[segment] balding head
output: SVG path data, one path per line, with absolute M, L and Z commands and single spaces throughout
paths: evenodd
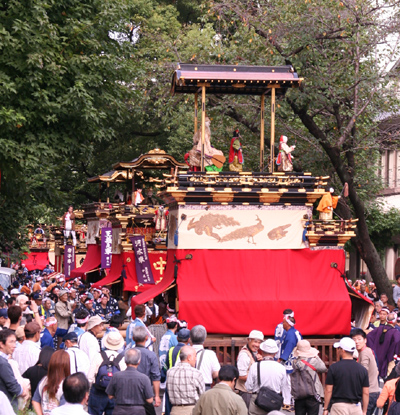
M 125 354 L 125 363 L 129 366 L 138 366 L 140 362 L 141 358 L 141 351 L 138 349 L 134 348 L 132 349 L 128 349 Z
M 193 367 L 195 367 L 196 363 L 196 351 L 193 347 L 189 346 L 183 346 L 180 350 L 180 359 L 182 363 L 188 363 Z

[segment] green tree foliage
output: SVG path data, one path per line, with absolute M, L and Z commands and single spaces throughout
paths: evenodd
M 19 246 L 27 222 L 39 220 L 36 207 L 43 202 L 51 207 L 72 202 L 74 186 L 73 181 L 86 166 L 97 150 L 111 145 L 128 124 L 130 129 L 143 127 L 141 114 L 135 114 L 137 122 L 130 121 L 136 101 L 140 101 L 142 92 L 135 86 L 135 79 L 145 77 L 146 69 L 142 63 L 156 56 L 139 56 L 135 43 L 143 30 L 149 32 L 146 38 L 150 43 L 159 31 L 175 31 L 179 29 L 175 7 L 142 0 L 103 1 L 95 0 L 89 2 L 40 0 L 26 2 L 13 0 L 0 3 L 0 165 L 1 173 L 0 204 L 2 212 L 0 216 L 0 250 L 8 251 Z
M 355 245 L 366 262 L 380 291 L 389 291 L 381 261 L 368 233 L 368 226 L 375 232 L 372 221 L 366 222 L 367 212 L 374 211 L 368 205 L 382 187 L 376 172 L 381 150 L 397 145 L 396 137 L 383 135 L 378 126 L 383 115 L 396 111 L 399 103 L 392 87 L 398 76 L 387 65 L 398 59 L 399 5 L 395 0 L 294 0 L 290 2 L 279 0 L 217 0 L 213 1 L 125 0 L 118 2 L 42 1 L 27 4 L 19 1 L 3 3 L 0 22 L 0 124 L 0 146 L 5 149 L 0 156 L 3 177 L 0 204 L 19 207 L 23 218 L 18 223 L 27 222 L 32 207 L 43 201 L 49 206 L 60 206 L 72 202 L 82 203 L 97 199 L 97 188 L 86 183 L 86 178 L 108 171 L 117 160 L 129 160 L 155 147 L 162 147 L 181 160 L 191 146 L 193 131 L 193 96 L 170 96 L 171 77 L 177 62 L 264 65 L 291 64 L 305 80 L 301 90 L 291 90 L 277 104 L 276 139 L 283 133 L 297 146 L 295 154 L 296 168 L 332 177 L 331 182 L 339 194 L 344 183 L 349 183 L 350 196 L 340 203 L 338 213 L 344 217 L 358 217 L 359 225 Z M 258 170 L 260 103 L 258 97 L 208 96 L 207 112 L 212 120 L 212 144 L 227 153 L 233 128 L 239 127 L 243 138 L 246 169 Z M 12 188 L 24 189 L 23 194 L 13 195 Z M 270 122 L 266 115 L 266 133 Z

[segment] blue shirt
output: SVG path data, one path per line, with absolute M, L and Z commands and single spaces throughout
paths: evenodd
M 292 326 L 286 333 L 282 345 L 280 358 L 285 361 L 285 365 L 287 372 L 291 373 L 293 370 L 292 366 L 293 354 L 293 349 L 297 346 L 298 341 L 302 340 L 301 334 Z
M 43 350 L 43 347 L 48 346 L 52 347 L 54 350 L 54 340 L 47 328 L 45 328 L 42 335 L 40 341 L 41 347 Z
M 126 335 L 126 347 L 135 347 L 135 343 L 133 339 L 133 328 L 141 326 L 146 327 L 142 320 L 138 318 L 135 318 L 135 320 L 131 322 L 127 328 Z M 147 347 L 147 343 L 146 341 L 146 345 Z
M 159 350 L 159 356 L 160 366 L 161 368 L 166 367 L 166 361 L 168 352 L 170 348 L 175 346 L 178 345 L 177 337 L 172 331 L 168 329 L 167 331 L 162 337 L 160 341 Z
M 77 334 L 78 337 L 84 333 L 85 333 L 85 330 L 80 327 L 76 326 L 73 331 Z

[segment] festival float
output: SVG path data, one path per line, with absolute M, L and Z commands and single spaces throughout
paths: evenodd
M 185 155 L 185 163 L 180 163 L 162 150 L 156 149 L 130 162 L 120 162 L 113 166 L 114 170 L 89 180 L 94 183 L 132 182 L 131 193 L 117 203 L 109 200 L 86 206 L 84 216 L 88 222 L 88 256 L 90 245 L 96 246 L 96 260 L 89 266 L 103 269 L 101 242 L 105 229 L 111 229 L 111 265 L 104 278 L 95 282 L 97 286 L 117 284 L 126 298 L 134 292 L 130 305 L 144 303 L 162 293 L 167 293 L 168 302 L 179 311 L 179 318 L 188 321 L 189 325 L 203 324 L 209 333 L 231 336 L 243 336 L 256 328 L 271 337 L 285 307 L 295 311 L 297 329 L 305 336 L 332 336 L 348 334 L 352 318 L 358 325 L 367 326 L 373 303 L 348 286 L 346 279 L 344 244 L 355 235 L 356 220 L 334 220 L 332 214 L 338 199 L 327 189 L 329 177 L 315 177 L 309 172 L 293 172 L 292 158 L 295 148 L 283 135 L 279 140 L 279 153 L 275 156 L 275 111 L 276 97 L 285 94 L 288 89 L 299 87 L 302 81 L 291 66 L 269 67 L 179 64 L 173 75 L 171 93 L 195 94 L 193 147 Z M 212 146 L 212 125 L 206 114 L 206 94 L 235 94 L 260 96 L 260 147 L 259 172 L 246 171 L 239 131 L 234 129 L 227 161 L 224 153 Z M 150 180 L 158 190 L 157 197 L 162 198 L 162 203 L 149 204 L 142 199 L 146 193 L 142 172 L 147 169 L 164 169 L 166 173 Z M 270 101 L 271 124 L 269 157 L 266 156 L 264 137 L 265 102 Z M 71 276 L 82 275 L 78 267 Z M 315 205 L 320 217 L 315 219 Z M 142 183 L 140 190 L 136 185 L 138 181 Z

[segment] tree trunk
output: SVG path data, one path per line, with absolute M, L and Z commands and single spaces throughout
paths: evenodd
M 297 107 L 295 103 L 289 101 L 292 108 L 312 135 L 318 140 L 329 158 L 342 184 L 348 183 L 349 189 L 349 198 L 354 210 L 355 215 L 359 220 L 357 224 L 357 235 L 355 243 L 361 257 L 366 264 L 373 280 L 376 285 L 379 294 L 384 293 L 388 294 L 389 302 L 393 305 L 392 291 L 393 291 L 380 257 L 370 238 L 365 217 L 365 210 L 364 203 L 359 197 L 354 184 L 354 171 L 352 167 L 346 164 L 340 154 L 340 149 L 330 144 L 326 138 L 325 134 L 317 125 L 304 108 Z M 351 217 L 350 209 L 348 207 L 347 218 Z

